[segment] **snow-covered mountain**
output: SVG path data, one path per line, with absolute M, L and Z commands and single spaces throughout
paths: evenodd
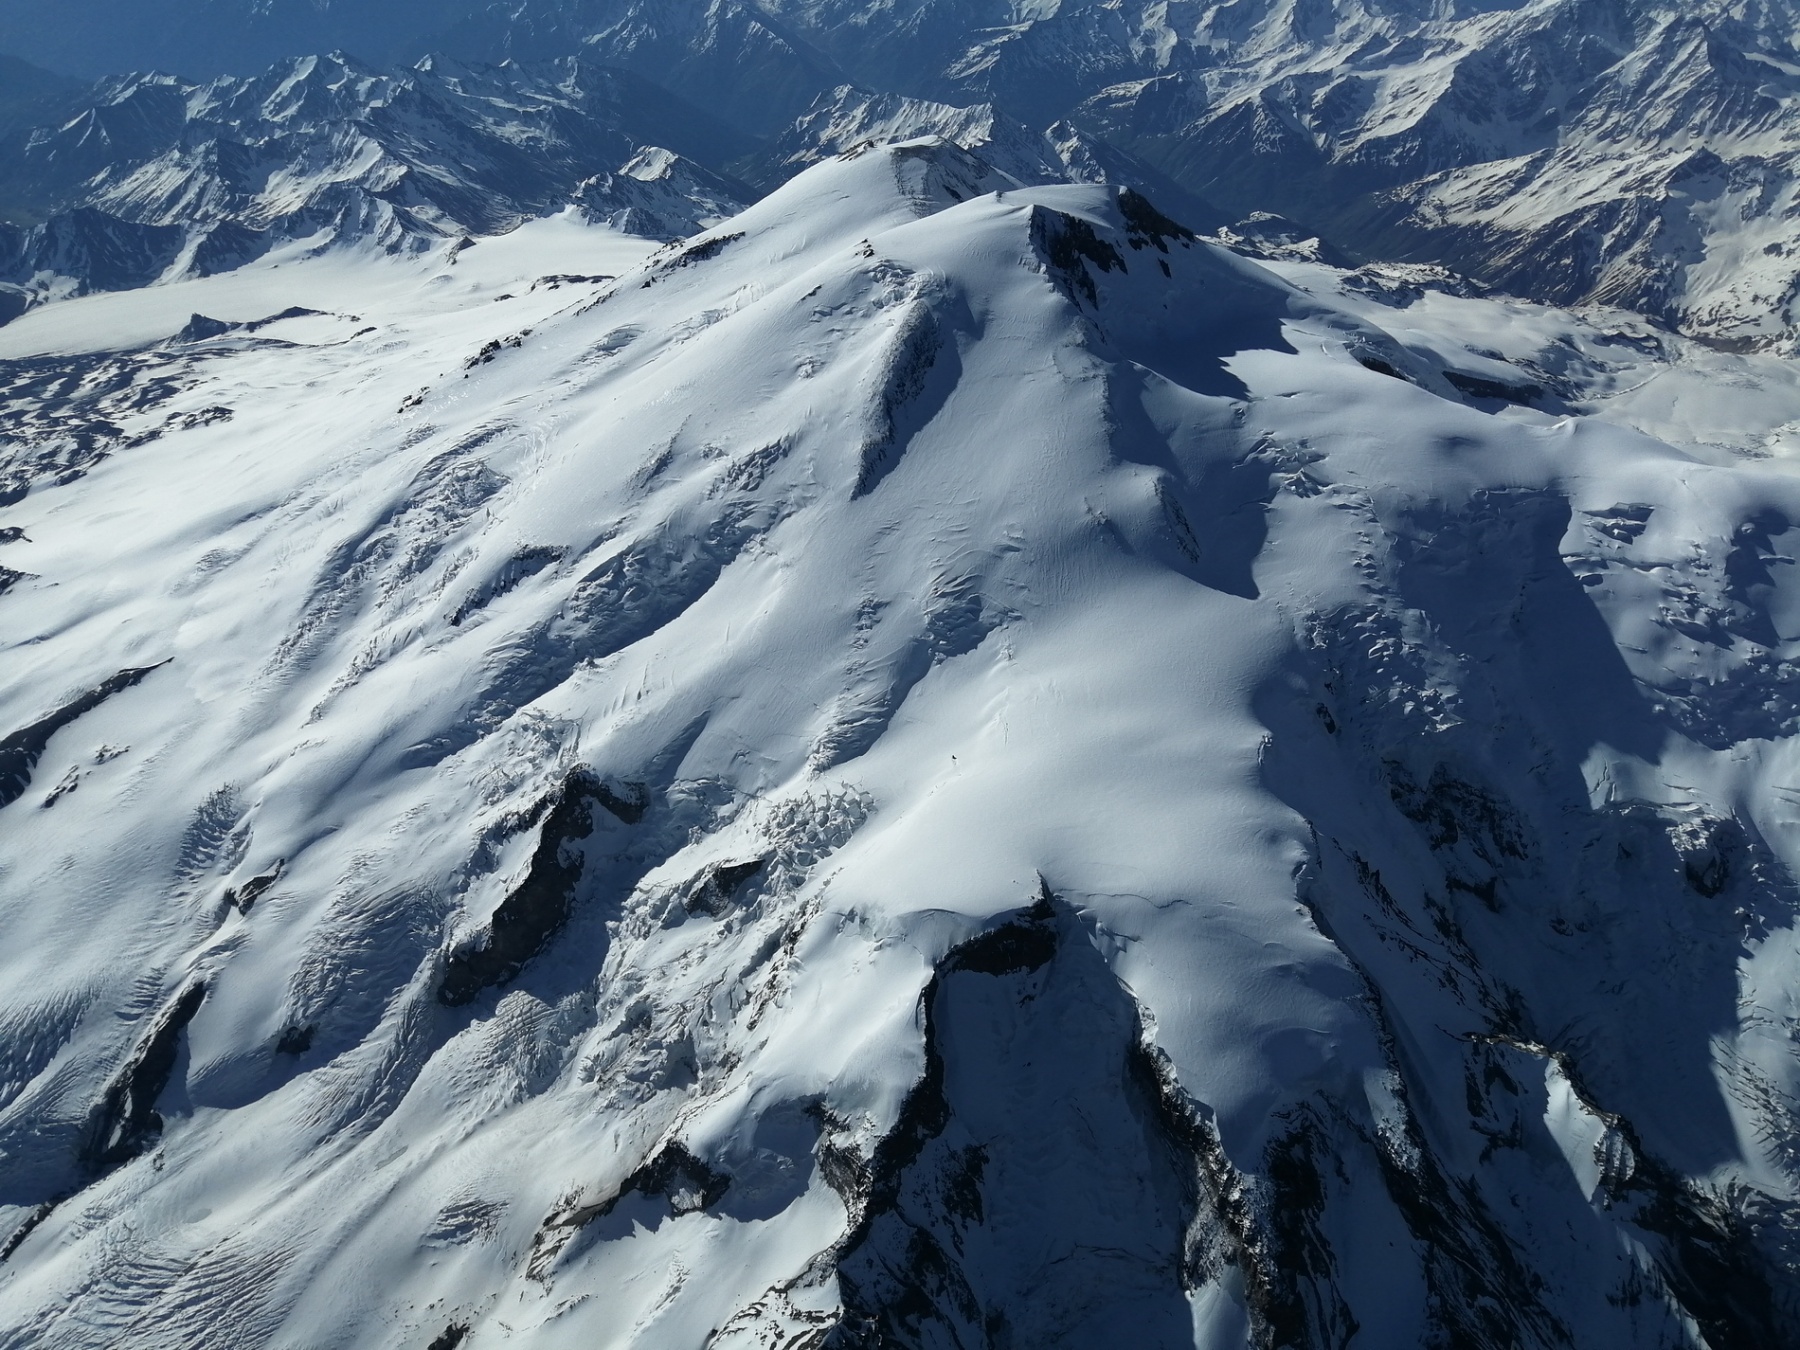
M 228 271 L 283 245 L 371 244 L 391 251 L 423 248 L 443 239 L 497 234 L 573 202 L 591 221 L 655 239 L 682 238 L 737 212 L 757 192 L 720 168 L 736 168 L 765 189 L 853 145 L 941 134 L 1025 184 L 1070 181 L 1134 184 L 1150 189 L 1205 229 L 1225 218 L 1149 165 L 1064 122 L 1035 132 L 988 105 L 954 106 L 840 86 L 825 93 L 776 139 L 763 145 L 625 70 L 572 59 L 538 67 L 469 67 L 435 56 L 399 73 L 379 73 L 340 53 L 288 61 L 251 79 L 220 78 L 203 85 L 161 74 L 105 80 L 51 123 L 35 127 L 24 114 L 0 146 L 0 168 L 41 221 L 28 227 L 0 225 L 0 320 L 68 296 Z M 681 155 L 654 142 L 658 136 L 689 152 Z
M 29 228 L 0 226 L 0 282 L 11 284 L 12 308 L 91 290 L 122 289 L 170 277 L 224 271 L 290 242 L 374 241 L 389 249 L 419 248 L 448 237 L 497 233 L 564 206 L 602 172 L 639 182 L 640 151 L 668 146 L 717 162 L 739 154 L 750 142 L 662 90 L 624 72 L 570 59 L 541 68 L 463 66 L 437 57 L 399 73 L 378 73 L 340 55 L 290 61 L 251 79 L 219 78 L 202 85 L 160 74 L 104 81 L 62 121 L 18 132 L 0 152 L 0 170 L 37 197 L 49 215 Z M 690 168 L 681 185 L 690 196 L 703 187 Z M 728 184 L 717 184 L 721 205 L 739 206 Z
M 1800 319 L 1800 241 L 1794 235 L 1796 177 L 1800 172 L 1800 60 L 1792 5 L 1674 7 L 1609 0 L 1543 0 L 1520 6 L 1463 11 L 1334 5 L 1304 21 L 1288 6 L 1232 7 L 1233 26 L 1210 30 L 1213 57 L 1099 91 L 1082 110 L 1096 125 L 1228 208 L 1279 210 L 1370 256 L 1438 261 L 1522 295 L 1563 303 L 1597 300 L 1636 308 L 1697 335 L 1731 344 L 1792 346 Z
M 574 200 L 588 220 L 640 237 L 673 241 L 714 225 L 744 208 L 745 189 L 666 149 L 652 146 L 638 153 L 615 173 L 598 175 L 583 182 L 575 189 Z
M 42 307 L 0 331 L 7 402 L 0 756 L 0 1346 L 551 1347 L 1795 1346 L 1800 1319 L 1800 838 L 1793 777 L 1800 768 L 1800 374 L 1774 357 L 1720 352 L 1623 314 L 1450 294 L 1430 268 L 1242 259 L 1115 184 L 1028 186 L 938 138 L 833 154 L 732 218 L 663 248 L 565 212 L 466 248 L 273 256 L 228 274 Z

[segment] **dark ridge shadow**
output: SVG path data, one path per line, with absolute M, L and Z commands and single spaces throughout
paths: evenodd
M 1615 1317 L 1603 1308 L 1677 1306 L 1705 1326 L 1709 1344 L 1781 1345 L 1776 1247 L 1755 1237 L 1766 1196 L 1718 1194 L 1694 1180 L 1739 1163 L 1738 1130 L 1719 1074 L 1717 1044 L 1739 1030 L 1739 968 L 1748 938 L 1793 925 L 1800 895 L 1753 826 L 1703 808 L 1591 800 L 1582 763 L 1599 743 L 1657 762 L 1666 730 L 1627 668 L 1598 610 L 1559 554 L 1570 505 L 1552 492 L 1503 491 L 1390 511 L 1399 598 L 1424 614 L 1415 632 L 1381 609 L 1319 616 L 1306 676 L 1268 688 L 1257 711 L 1273 735 L 1264 781 L 1317 831 L 1318 856 L 1301 885 L 1320 927 L 1366 979 L 1438 1180 L 1386 1163 L 1392 1197 L 1434 1252 L 1471 1224 L 1509 1238 L 1547 1280 L 1592 1260 L 1592 1285 L 1548 1305 L 1581 1344 L 1585 1320 Z M 1536 1158 L 1557 1152 L 1545 1129 L 1545 1075 L 1554 1063 L 1609 1135 L 1600 1178 L 1609 1200 L 1591 1203 L 1572 1178 L 1550 1186 Z M 1457 662 L 1457 717 L 1439 718 L 1432 699 L 1433 646 Z M 1599 1259 L 1627 1241 L 1653 1253 L 1655 1273 L 1622 1275 Z M 1563 1257 L 1532 1255 L 1553 1232 L 1575 1244 Z
M 1192 1212 L 1192 1181 L 1132 1063 L 1139 1036 L 1137 1009 L 1072 915 L 1046 898 L 1037 907 L 947 955 L 924 993 L 926 1074 L 907 1099 L 899 1121 L 868 1162 L 825 1153 L 820 1165 L 858 1217 L 840 1247 L 837 1269 L 846 1315 L 823 1343 L 831 1350 L 889 1347 L 1088 1346 L 1191 1347 L 1193 1319 L 1184 1293 L 1184 1234 Z
M 1267 540 L 1267 509 L 1281 487 L 1276 475 L 1282 467 L 1257 447 L 1244 447 L 1236 429 L 1203 434 L 1204 451 L 1177 454 L 1144 409 L 1146 376 L 1141 368 L 1115 367 L 1108 375 L 1108 405 L 1112 450 L 1121 458 L 1163 471 L 1156 495 L 1164 517 L 1160 532 L 1171 546 L 1158 550 L 1162 561 L 1205 586 L 1249 600 L 1259 597 L 1253 568 Z

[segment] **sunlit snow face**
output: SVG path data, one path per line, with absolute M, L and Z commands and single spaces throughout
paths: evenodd
M 1488 1306 L 1592 1344 L 1636 1344 L 1670 1316 L 1731 1317 L 1669 1272 L 1712 1214 L 1702 1178 L 1780 1197 L 1791 1048 L 1776 1034 L 1792 981 L 1788 809 L 1791 478 L 1698 431 L 1751 441 L 1800 415 L 1786 367 L 1519 303 L 1448 296 L 1403 270 L 1246 262 L 1109 187 L 1020 187 L 954 147 L 922 142 L 831 159 L 717 228 L 663 248 L 563 215 L 426 257 L 283 256 L 219 277 L 48 307 L 0 330 L 4 376 L 31 401 L 4 549 L 12 679 L 0 694 L 0 767 L 19 787 L 0 813 L 0 1005 L 10 1094 L 0 1122 L 17 1237 L 0 1306 L 68 1346 L 117 1321 L 156 1336 L 243 1324 L 266 1344 L 354 1343 L 399 1327 L 411 1343 L 728 1344 L 919 1314 L 944 1339 L 1142 1321 L 1146 1343 L 1226 1343 L 1269 1325 L 1360 1327 L 1402 1345 Z M 1692 411 L 1676 446 L 1642 430 L 1722 374 L 1755 397 Z

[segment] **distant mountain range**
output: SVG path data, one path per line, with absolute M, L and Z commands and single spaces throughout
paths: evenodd
M 250 79 L 223 77 L 201 85 L 161 74 L 106 79 L 74 101 L 63 101 L 52 126 L 15 128 L 0 147 L 0 174 L 43 218 L 33 226 L 0 227 L 0 280 L 10 284 L 13 308 L 86 290 L 120 289 L 175 275 L 225 271 L 288 241 L 311 240 L 318 246 L 355 237 L 398 249 L 450 235 L 495 233 L 564 206 L 596 171 L 620 168 L 651 140 L 721 163 L 747 151 L 751 141 L 637 76 L 573 59 L 535 69 L 467 67 L 438 57 L 404 73 L 381 74 L 340 56 L 299 58 Z
M 591 219 L 660 238 L 684 235 L 741 208 L 759 192 L 732 174 L 767 187 L 855 141 L 940 133 L 989 153 L 1021 182 L 1110 181 L 1155 186 L 1190 219 L 1211 224 L 1213 213 L 1153 168 L 1065 124 L 1040 134 L 985 107 L 961 108 L 839 87 L 769 144 L 637 75 L 576 56 L 539 65 L 474 66 L 434 56 L 405 71 L 381 73 L 339 53 L 288 60 L 252 78 L 218 77 L 204 84 L 159 74 L 112 77 L 72 96 L 68 85 L 45 75 L 0 145 L 0 171 L 31 224 L 0 225 L 0 318 L 66 296 L 229 270 L 288 243 L 316 249 L 354 240 L 403 251 L 450 237 L 494 234 L 575 204 Z
M 143 8 L 80 0 L 47 22 L 40 7 L 11 0 L 0 8 L 0 47 L 87 74 L 142 65 L 238 76 L 212 85 L 139 76 L 110 79 L 56 111 L 70 120 L 0 161 L 15 220 L 58 200 L 133 222 L 163 224 L 186 199 L 258 233 L 363 217 L 346 201 L 317 206 L 271 179 L 355 184 L 387 203 L 365 225 L 379 233 L 413 228 L 407 214 L 484 231 L 553 205 L 580 178 L 611 171 L 642 144 L 663 145 L 766 188 L 779 179 L 755 148 L 783 146 L 845 105 L 844 86 L 938 127 L 931 102 L 1040 131 L 1053 125 L 1153 169 L 1232 218 L 1273 210 L 1356 257 L 1436 263 L 1525 297 L 1620 305 L 1726 345 L 1789 344 L 1800 321 L 1800 21 L 1792 4 L 1677 6 L 1644 0 L 1541 0 L 1499 7 L 1250 0 L 1206 8 L 1140 0 L 1030 5 L 908 0 L 872 6 L 843 0 L 743 0 L 363 6 L 276 0 L 247 13 L 215 0 Z M 87 242 L 10 242 L 11 274 L 88 250 L 121 277 L 182 256 L 173 235 L 131 254 L 110 224 L 92 220 L 63 227 Z M 377 77 L 349 58 L 267 61 L 341 46 L 379 64 L 446 50 L 461 59 Z M 53 79 L 35 76 L 27 99 L 69 94 Z M 890 110 L 883 132 L 905 129 Z M 239 238 L 221 256 L 256 246 Z

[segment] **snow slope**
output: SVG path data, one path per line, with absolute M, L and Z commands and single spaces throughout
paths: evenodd
M 7 398 L 0 782 L 0 1346 L 1787 1346 L 1797 1317 L 1796 788 L 1800 387 L 1787 364 L 1672 339 L 1627 316 L 1427 293 L 1405 269 L 1254 263 L 1197 239 L 1133 192 L 1099 184 L 1021 187 L 956 145 L 924 140 L 830 157 L 734 218 L 662 249 L 564 215 L 420 257 L 276 255 L 232 274 L 45 307 L 0 330 Z

